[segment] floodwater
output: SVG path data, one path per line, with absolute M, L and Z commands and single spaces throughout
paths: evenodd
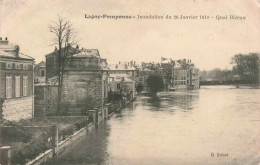
M 253 164 L 258 165 L 260 161 L 260 89 L 237 89 L 233 86 L 204 86 L 200 90 L 184 92 L 158 93 L 158 97 L 154 98 L 148 95 L 142 95 L 137 97 L 136 101 L 124 108 L 121 113 L 113 115 L 110 120 L 102 124 L 94 131 L 70 147 L 54 161 L 48 164 L 56 164 L 81 165 L 85 164 L 98 165 L 176 165 L 212 164 L 216 165 L 223 164 L 227 165 L 246 164 Z

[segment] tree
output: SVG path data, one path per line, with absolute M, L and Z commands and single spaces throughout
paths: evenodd
M 57 114 L 58 116 L 61 108 L 62 89 L 63 83 L 64 70 L 66 66 L 69 57 L 74 54 L 77 49 L 74 49 L 71 47 L 77 44 L 76 38 L 77 34 L 74 30 L 71 23 L 63 18 L 59 16 L 58 17 L 57 21 L 53 22 L 53 25 L 49 25 L 50 32 L 53 34 L 53 44 L 51 45 L 55 45 L 57 46 L 57 50 L 55 52 L 58 57 L 57 67 L 58 69 L 57 74 L 58 72 L 58 90 L 57 109 Z
M 153 74 L 154 75 L 150 75 L 147 80 L 147 85 L 150 91 L 154 94 L 155 94 L 159 91 L 163 89 L 164 86 L 163 81 L 163 77 L 161 75 Z
M 238 54 L 233 56 L 232 59 L 232 63 L 235 64 L 237 64 L 233 67 L 233 71 L 234 73 L 239 75 L 241 80 L 244 80 L 250 83 L 257 83 L 259 78 L 259 60 L 260 54 L 258 53 L 250 53 L 248 54 Z
M 143 92 L 143 85 L 140 83 L 139 82 L 136 88 L 136 90 L 139 94 L 142 90 Z

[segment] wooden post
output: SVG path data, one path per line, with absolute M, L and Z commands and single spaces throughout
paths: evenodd
M 4 146 L 0 148 L 0 164 L 5 165 L 11 165 L 11 147 L 9 146 Z
M 58 154 L 58 126 L 57 125 L 53 125 L 52 127 L 51 125 L 52 133 L 52 140 L 53 154 L 54 156 Z

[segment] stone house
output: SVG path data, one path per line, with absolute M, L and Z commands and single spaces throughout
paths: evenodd
M 39 62 L 41 63 L 35 64 L 34 73 L 34 82 L 36 83 L 45 82 L 46 80 L 46 63 L 43 61 Z
M 83 49 L 78 53 L 73 55 L 68 59 L 68 63 L 65 68 L 63 85 L 64 89 L 63 97 L 65 102 L 69 102 L 71 104 L 75 104 L 85 98 L 91 96 L 95 101 L 95 106 L 98 108 L 102 107 L 106 102 L 108 94 L 108 88 L 109 78 L 108 67 L 106 59 L 101 59 L 98 49 Z
M 0 36 L 0 68 L 1 66 L 0 74 L 1 80 L 0 78 L 1 83 L 0 88 L 0 95 L 1 99 L 4 99 L 3 114 L 5 119 L 9 120 L 18 121 L 21 119 L 26 119 L 34 117 L 34 76 L 33 72 L 34 60 L 33 58 L 24 54 L 20 53 L 19 46 L 9 43 L 7 37 L 4 41 Z
M 138 80 L 138 73 L 136 67 L 136 63 L 133 61 L 129 61 L 131 62 L 119 62 L 119 64 L 110 64 L 109 67 L 109 73 L 112 74 L 126 74 L 130 76 L 130 77 L 136 81 Z
M 179 89 L 199 89 L 199 69 L 197 69 L 193 63 L 189 60 L 184 59 L 182 60 L 175 61 L 175 64 L 173 68 L 173 80 L 174 88 Z
M 108 67 L 106 59 L 101 59 L 98 49 L 78 49 L 75 54 L 71 55 L 67 60 L 67 64 L 64 70 L 62 103 L 70 105 L 67 107 L 74 107 L 69 109 L 70 113 L 80 113 L 80 109 L 76 108 L 83 104 L 91 97 L 92 100 L 94 100 L 96 108 L 103 108 L 103 105 L 106 103 L 108 94 L 108 84 L 109 78 Z M 53 93 L 56 87 L 56 96 L 57 94 L 57 84 L 54 85 L 55 77 L 57 80 L 57 62 L 58 58 L 54 51 L 53 53 L 46 55 L 46 79 L 48 83 L 43 84 L 38 86 L 37 88 L 45 88 L 41 90 L 47 92 L 52 90 L 52 94 L 46 94 L 43 96 L 52 95 L 49 98 L 55 97 Z M 54 99 L 51 100 L 46 97 L 47 101 L 44 102 L 53 102 L 49 104 L 50 109 L 45 107 L 45 113 L 50 113 L 52 108 L 55 108 L 55 103 L 58 102 Z
M 133 99 L 135 96 L 136 91 L 135 86 L 135 81 L 129 75 L 125 74 L 110 74 L 109 89 L 110 91 L 120 93 L 121 91 L 123 95 L 127 97 L 127 96 L 131 97 L 127 99 Z

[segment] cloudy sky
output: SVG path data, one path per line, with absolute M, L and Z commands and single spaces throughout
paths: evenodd
M 78 31 L 79 47 L 99 49 L 100 53 L 103 58 L 107 58 L 109 63 L 114 63 L 120 61 L 135 60 L 138 62 L 144 61 L 148 62 L 152 61 L 159 62 L 161 57 L 165 57 L 175 59 L 184 58 L 192 60 L 199 69 L 211 69 L 218 67 L 223 69 L 227 68 L 231 68 L 230 59 L 233 55 L 239 53 L 260 52 L 260 0 L 231 0 L 227 2 L 223 0 L 161 0 L 76 0 L 0 0 L 0 36 L 8 38 L 10 42 L 19 44 L 22 52 L 35 58 L 37 63 L 45 59 L 44 55 L 49 53 L 54 50 L 54 46 L 50 46 L 52 43 L 52 35 L 49 31 L 48 26 L 51 22 L 56 20 L 58 14 L 71 21 L 74 27 Z M 140 20 L 136 19 L 128 20 L 93 20 L 84 18 L 85 14 L 131 15 L 135 16 L 140 15 L 207 15 L 214 18 L 207 20 Z M 247 20 L 215 20 L 216 15 L 224 16 L 229 15 L 245 16 Z

